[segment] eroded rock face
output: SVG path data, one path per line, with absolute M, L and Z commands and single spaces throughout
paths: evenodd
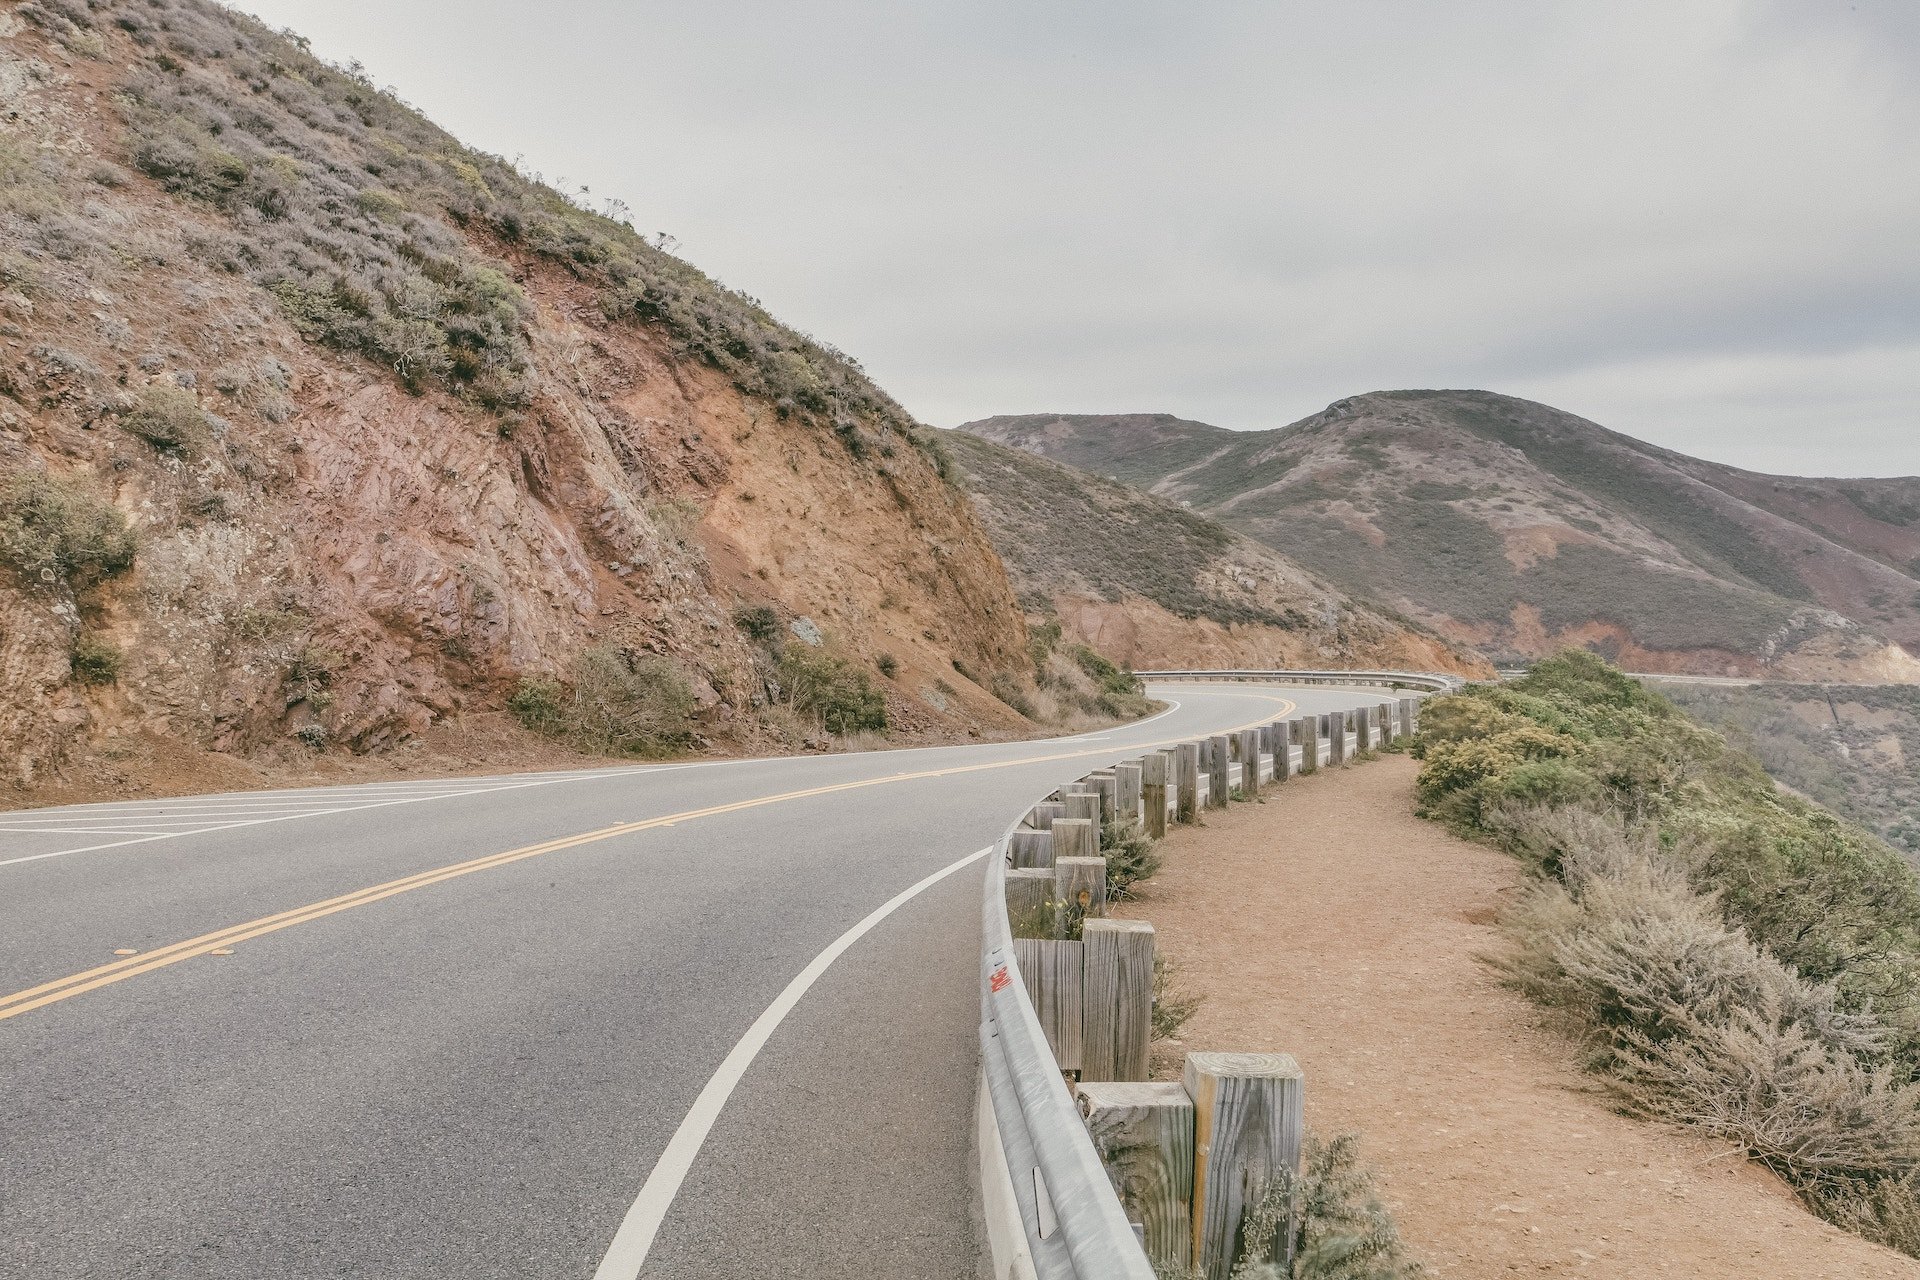
M 525 403 L 500 412 L 434 387 L 406 390 L 393 369 L 305 341 L 275 297 L 224 265 L 234 236 L 220 214 L 131 170 L 113 100 L 135 54 L 110 32 L 104 59 L 73 58 L 34 27 L 0 33 L 0 93 L 16 113 L 0 243 L 32 264 L 33 289 L 0 293 L 0 480 L 47 475 L 114 506 L 140 536 L 133 568 L 75 590 L 0 567 L 0 773 L 22 782 L 135 730 L 206 748 L 246 752 L 299 740 L 377 751 L 460 709 L 499 706 L 522 674 L 562 670 L 575 652 L 598 643 L 675 658 L 687 672 L 705 716 L 748 737 L 756 687 L 750 645 L 732 623 L 740 604 L 765 604 L 815 622 L 824 642 L 858 661 L 888 652 L 905 672 L 999 671 L 1023 662 L 1024 625 L 998 560 L 967 505 L 924 452 L 887 423 L 851 419 L 844 437 L 746 391 L 651 323 L 609 316 L 591 289 L 547 259 L 475 240 L 527 298 Z M 158 386 L 182 390 L 201 413 L 188 444 L 161 447 L 128 428 Z M 118 680 L 87 687 L 75 680 L 69 654 L 83 634 L 121 652 Z M 946 716 L 952 726 L 1012 719 L 1004 707 L 969 685 Z

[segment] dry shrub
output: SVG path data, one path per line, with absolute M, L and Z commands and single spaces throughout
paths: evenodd
M 22 472 L 0 491 L 0 561 L 10 565 L 29 581 L 80 589 L 132 567 L 136 550 L 136 538 L 117 509 L 75 483 L 64 482 L 38 472 Z
M 1691 888 L 1688 850 L 1669 850 L 1650 832 L 1601 811 L 1505 810 L 1496 821 L 1513 846 L 1554 868 L 1555 878 L 1537 880 L 1502 921 L 1515 949 L 1495 962 L 1512 984 L 1541 1003 L 1567 1010 L 1590 1032 L 1593 1060 L 1628 1113 L 1696 1128 L 1734 1145 L 1784 1178 L 1818 1214 L 1871 1239 L 1920 1255 L 1920 1088 L 1904 1079 L 1890 1054 L 1888 1030 L 1870 1015 L 1845 1010 L 1833 985 L 1811 982 L 1755 944 L 1741 928 L 1725 923 L 1714 899 Z
M 580 749 L 608 755 L 657 756 L 686 747 L 691 737 L 696 705 L 688 681 L 679 668 L 664 658 L 630 655 L 612 646 L 597 646 L 578 655 L 565 682 L 548 677 L 523 677 L 508 704 L 511 712 L 531 730 L 565 740 Z

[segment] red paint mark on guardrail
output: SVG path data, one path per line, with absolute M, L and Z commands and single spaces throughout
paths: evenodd
M 1011 976 L 1007 967 L 1003 965 L 994 970 L 990 977 L 990 990 L 995 993 L 1002 991 L 1011 984 Z

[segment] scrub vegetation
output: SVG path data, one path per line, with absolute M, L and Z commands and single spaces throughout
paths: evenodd
M 1697 1128 L 1736 1145 L 1789 1183 L 1813 1212 L 1849 1230 L 1920 1257 L 1920 878 L 1897 851 L 1811 802 L 1778 789 L 1756 761 L 1589 653 L 1569 652 L 1542 662 L 1525 678 L 1504 686 L 1477 686 L 1427 703 L 1416 753 L 1424 760 L 1418 788 L 1424 814 L 1516 854 L 1536 875 L 1503 924 L 1514 946 L 1500 964 L 1516 988 L 1565 1014 L 1591 1045 L 1590 1063 L 1631 1113 Z

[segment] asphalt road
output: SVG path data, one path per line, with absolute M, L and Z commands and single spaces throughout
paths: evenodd
M 1365 692 L 1199 684 L 1157 688 L 1175 707 L 1158 718 L 1079 739 L 260 793 L 0 814 L 0 1276 L 49 1280 L 152 1277 L 585 1278 L 595 1275 L 642 1188 L 664 1209 L 642 1273 L 656 1277 L 955 1277 L 977 1275 L 971 1122 L 976 1054 L 979 861 L 967 862 L 900 904 L 820 970 L 720 1102 L 695 1100 L 770 1006 L 836 939 L 904 890 L 990 844 L 1017 811 L 1059 783 L 1153 744 L 1380 700 Z

